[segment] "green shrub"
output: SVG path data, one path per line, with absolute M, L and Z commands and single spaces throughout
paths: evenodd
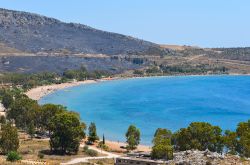
M 107 145 L 103 144 L 103 142 L 101 140 L 98 144 L 98 147 L 106 151 L 110 150 L 109 149 Z
M 99 160 L 99 162 L 98 160 L 96 164 L 100 165 L 104 165 L 104 163 L 103 162 Z
M 136 70 L 132 73 L 138 75 L 143 75 L 144 73 L 144 72 L 140 70 Z
M 83 148 L 83 152 L 86 152 L 88 150 L 88 146 L 86 144 Z
M 13 162 L 19 160 L 23 158 L 17 153 L 18 152 L 12 151 L 7 154 L 7 159 L 5 160 Z
M 90 156 L 93 157 L 97 156 L 98 154 L 98 152 L 94 150 L 90 149 L 88 149 L 85 153 Z

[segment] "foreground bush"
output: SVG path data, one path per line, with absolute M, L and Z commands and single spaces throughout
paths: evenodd
M 98 152 L 94 150 L 90 149 L 89 149 L 85 151 L 86 154 L 92 157 L 94 157 L 98 155 Z
M 17 152 L 13 151 L 12 151 L 8 153 L 7 156 L 6 160 L 9 161 L 13 162 L 19 160 L 23 159 L 22 158 Z
M 85 152 L 89 149 L 87 145 L 86 144 L 83 148 L 83 152 Z
M 106 151 L 110 150 L 109 149 L 107 145 L 102 142 L 104 141 L 100 141 L 98 144 L 98 147 Z

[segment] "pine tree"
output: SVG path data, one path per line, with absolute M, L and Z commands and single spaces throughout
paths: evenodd
M 136 149 L 140 142 L 140 130 L 133 125 L 130 125 L 128 129 L 126 134 L 127 142 L 128 143 L 127 148 L 128 150 L 132 150 Z
M 19 147 L 19 141 L 17 128 L 16 128 L 12 126 L 9 123 L 5 125 L 2 125 L 0 136 L 0 147 L 3 153 L 5 153 L 5 154 L 11 151 L 17 151 L 17 150 Z
M 103 145 L 105 145 L 105 137 L 103 133 Z
M 93 143 L 97 140 L 99 140 L 99 137 L 97 135 L 96 127 L 95 123 L 91 122 L 89 128 L 88 127 L 89 132 L 88 137 L 88 141 L 89 143 Z

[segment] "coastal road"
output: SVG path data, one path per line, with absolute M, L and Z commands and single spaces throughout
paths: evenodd
M 65 163 L 61 163 L 61 165 L 70 165 L 79 163 L 84 162 L 89 162 L 89 160 L 107 159 L 113 159 L 121 156 L 116 154 L 115 154 L 101 150 L 93 146 L 89 146 L 89 150 L 90 149 L 94 150 L 102 154 L 104 154 L 107 156 L 95 157 L 87 157 L 79 158 L 75 158 Z M 82 147 L 84 147 L 84 145 L 79 145 Z

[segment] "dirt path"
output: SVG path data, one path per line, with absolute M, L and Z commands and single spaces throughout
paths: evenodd
M 21 160 L 20 163 L 21 163 L 29 165 L 46 165 L 46 162 L 45 161 L 41 161 L 29 160 Z
M 101 150 L 93 146 L 89 146 L 89 150 L 90 149 L 94 150 L 102 154 L 104 154 L 107 156 L 95 157 L 87 157 L 79 158 L 75 158 L 65 163 L 61 163 L 61 165 L 70 165 L 79 163 L 84 162 L 89 162 L 89 160 L 107 159 L 113 159 L 121 156 L 116 154 L 115 154 Z M 82 148 L 85 145 L 81 145 Z
M 199 58 L 204 56 L 206 54 L 203 54 L 199 55 L 193 56 L 187 59 L 187 61 L 192 61 Z

